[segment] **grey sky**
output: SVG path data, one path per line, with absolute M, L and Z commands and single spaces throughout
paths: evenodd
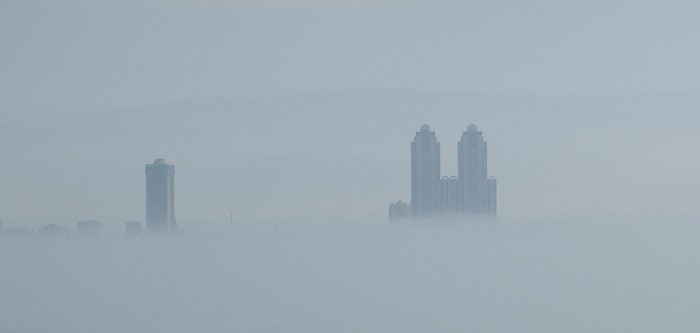
M 480 1 L 309 0 L 287 1 L 104 0 L 0 0 L 0 216 L 5 228 L 57 223 L 74 229 L 76 221 L 95 219 L 104 224 L 104 238 L 0 238 L 0 331 L 5 332 L 559 332 L 697 332 L 700 324 L 697 314 L 700 198 L 699 114 L 699 1 Z M 456 175 L 457 140 L 470 123 L 479 124 L 489 145 L 489 171 L 499 179 L 499 219 L 486 222 L 387 223 L 387 204 L 410 197 L 410 141 L 423 123 L 431 124 L 441 142 L 443 175 Z M 175 165 L 176 215 L 181 232 L 172 238 L 122 238 L 125 221 L 145 219 L 145 165 L 160 157 Z
M 583 1 L 574 3 L 557 1 L 435 1 L 323 2 L 151 1 L 4 1 L 2 15 L 4 90 L 16 98 L 31 97 L 78 106 L 142 100 L 170 100 L 173 96 L 194 97 L 217 95 L 247 96 L 335 90 L 424 89 L 494 92 L 573 93 L 694 89 L 698 50 L 694 45 L 698 6 L 695 2 L 621 1 Z
M 491 172 L 499 177 L 501 214 L 515 216 L 565 215 L 595 212 L 626 216 L 644 214 L 700 214 L 693 201 L 700 178 L 693 176 L 699 100 L 695 97 L 700 57 L 696 41 L 698 4 L 693 2 L 523 1 L 334 1 L 264 2 L 188 1 L 3 1 L 0 5 L 0 72 L 0 134 L 3 164 L 0 217 L 8 223 L 60 222 L 96 218 L 119 227 L 124 220 L 143 219 L 143 165 L 159 156 L 176 165 L 176 213 L 186 229 L 227 220 L 229 210 L 241 219 L 274 218 L 281 216 L 382 216 L 389 201 L 408 198 L 408 147 L 414 131 L 424 122 L 433 125 L 443 146 L 443 173 L 454 174 L 456 140 L 471 121 L 481 126 L 490 145 Z

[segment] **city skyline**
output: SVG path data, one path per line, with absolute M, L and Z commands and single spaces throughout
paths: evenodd
M 390 205 L 390 218 L 437 216 L 443 214 L 475 214 L 496 215 L 496 181 L 494 176 L 487 177 L 487 144 L 476 125 L 470 124 L 463 133 L 458 145 L 458 176 L 441 176 L 441 162 L 440 143 L 428 124 L 424 124 L 416 134 L 411 146 L 411 202 L 407 204 L 400 200 Z M 153 163 L 145 165 L 146 186 L 145 197 L 146 214 L 145 218 L 146 232 L 150 234 L 161 234 L 176 232 L 178 227 L 175 218 L 175 195 L 174 184 L 175 166 L 165 162 L 165 158 L 156 158 Z M 100 235 L 103 223 L 94 220 L 76 222 L 76 235 Z M 125 225 L 125 235 L 135 235 L 141 233 L 141 223 L 137 221 L 127 221 Z M 39 231 L 49 228 L 69 231 L 59 224 L 52 223 L 41 227 Z M 27 228 L 15 227 L 7 231 L 20 232 L 30 232 Z M 0 220 L 0 231 L 4 231 Z
M 175 233 L 178 229 L 175 217 L 175 193 L 174 184 L 175 166 L 167 163 L 164 158 L 156 158 L 153 163 L 145 165 L 145 184 L 146 232 L 150 234 L 160 234 Z M 102 223 L 96 220 L 79 221 L 75 222 L 75 236 L 99 236 L 102 232 Z M 71 233 L 70 229 L 58 223 L 47 223 L 36 229 L 36 235 L 45 236 L 67 235 Z M 7 229 L 3 229 L 3 221 L 0 219 L 0 236 L 21 237 L 27 237 L 34 234 L 34 230 L 25 226 L 14 226 Z M 135 236 L 141 234 L 141 221 L 126 221 L 124 225 L 124 235 L 129 236 Z
M 196 175 L 215 175 L 178 180 L 178 186 L 190 206 L 178 206 L 177 221 L 215 220 L 241 205 L 234 218 L 273 219 L 288 216 L 348 216 L 349 207 L 358 207 L 356 216 L 385 215 L 387 202 L 400 198 L 410 202 L 407 170 L 353 175 L 354 170 L 365 168 L 399 170 L 407 155 L 403 134 L 427 121 L 442 134 L 445 174 L 457 176 L 452 149 L 467 118 L 488 130 L 489 144 L 498 144 L 498 152 L 488 157 L 494 172 L 509 185 L 499 187 L 500 215 L 571 215 L 600 210 L 622 216 L 647 213 L 700 215 L 692 199 L 697 193 L 678 195 L 684 181 L 695 182 L 690 142 L 696 142 L 697 105 L 694 76 L 697 48 L 693 46 L 694 4 L 675 2 L 664 6 L 648 3 L 630 8 L 618 3 L 532 5 L 525 3 L 450 3 L 435 9 L 432 2 L 370 6 L 320 5 L 301 6 L 186 3 L 163 12 L 160 4 L 139 2 L 59 5 L 48 1 L 10 1 L 3 12 L 4 34 L 13 45 L 3 58 L 6 75 L 2 101 L 5 112 L 1 134 L 5 147 L 2 218 L 8 224 L 36 224 L 50 220 L 67 223 L 95 217 L 107 225 L 144 217 L 141 178 L 132 176 L 155 157 L 164 156 Z M 387 187 L 353 195 L 380 182 Z M 191 14 L 199 18 L 187 25 L 178 24 Z M 172 36 L 179 28 L 187 31 L 181 40 Z M 417 17 L 426 17 L 426 24 L 412 25 Z M 660 142 L 650 139 L 650 132 L 666 138 Z M 268 214 L 271 201 L 279 215 Z M 346 36 L 347 44 L 337 42 L 337 36 Z M 266 25 L 271 13 L 281 14 Z M 292 36 L 307 36 L 291 44 Z M 328 182 L 336 188 L 322 191 Z M 276 190 L 256 191 L 256 187 Z
M 389 211 L 390 219 L 410 217 L 430 217 L 453 214 L 496 215 L 497 205 L 496 178 L 488 175 L 488 147 L 482 133 L 475 124 L 469 124 L 458 142 L 458 176 L 441 176 L 441 159 L 440 144 L 435 132 L 425 123 L 416 133 L 411 145 L 411 198 L 409 204 L 400 200 L 391 204 Z M 146 214 L 145 218 L 146 232 L 153 234 L 175 232 L 178 228 L 175 218 L 175 195 L 174 184 L 175 166 L 165 162 L 165 158 L 156 158 L 153 163 L 145 165 L 146 184 L 145 199 Z M 95 220 L 77 222 L 76 234 L 99 234 L 103 225 Z M 125 225 L 127 236 L 140 233 L 140 221 L 127 221 Z M 12 228 L 18 230 L 22 228 Z
M 700 259 L 700 153 L 700 44 L 700 1 L 485 1 L 261 0 L 150 1 L 0 0 L 0 204 L 0 333 L 188 333 L 197 332 L 372 333 L 454 332 L 519 333 L 697 332 Z

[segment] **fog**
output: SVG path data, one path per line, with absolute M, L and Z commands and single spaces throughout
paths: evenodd
M 383 221 L 292 221 L 238 225 L 228 234 L 171 239 L 15 241 L 3 242 L 0 318 L 4 332 L 208 332 L 231 331 L 260 332 L 423 332 L 427 331 L 542 332 L 694 331 L 700 324 L 695 312 L 700 272 L 695 262 L 699 253 L 695 236 L 699 229 L 694 221 L 667 220 L 661 221 L 622 220 L 516 221 L 500 219 L 498 223 L 451 221 L 429 224 L 416 223 L 388 224 Z
M 0 332 L 220 332 L 374 332 L 429 331 L 540 332 L 697 331 L 697 245 L 700 187 L 698 144 L 700 51 L 697 42 L 699 4 L 688 1 L 585 1 L 315 1 L 160 1 L 4 0 L 0 6 L 0 229 L 29 228 L 55 224 L 71 229 L 70 237 L 0 236 Z M 461 219 L 388 222 L 388 203 L 410 199 L 410 142 L 421 125 L 430 124 L 442 146 L 442 175 L 457 175 L 457 140 L 470 123 L 478 124 L 488 142 L 489 173 L 498 176 L 498 219 L 480 221 Z M 180 232 L 172 237 L 125 237 L 125 221 L 146 221 L 144 165 L 162 157 L 175 166 L 175 213 Z M 102 222 L 101 237 L 80 237 L 74 232 L 77 220 Z

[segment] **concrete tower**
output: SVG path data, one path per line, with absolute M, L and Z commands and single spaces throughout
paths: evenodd
M 495 178 L 488 179 L 487 150 L 487 143 L 475 124 L 471 124 L 463 134 L 458 144 L 458 177 L 460 184 L 460 199 L 463 212 L 469 214 L 495 214 L 495 207 L 496 183 Z
M 411 146 L 411 208 L 413 216 L 426 216 L 434 214 L 438 211 L 439 207 L 440 187 L 440 143 L 438 142 L 435 134 L 428 125 L 423 125 L 416 134 Z
M 175 221 L 174 208 L 174 177 L 175 169 L 173 165 L 166 164 L 164 159 L 156 159 L 153 164 L 148 164 L 145 166 L 146 180 L 146 228 L 149 233 L 165 233 L 170 231 L 174 231 L 178 228 Z

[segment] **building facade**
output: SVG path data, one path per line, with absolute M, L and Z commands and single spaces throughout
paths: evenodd
M 454 176 L 449 177 L 443 176 L 440 181 L 439 213 L 445 215 L 457 214 L 461 212 L 461 201 L 462 193 L 460 183 L 458 178 Z
M 150 233 L 163 233 L 172 232 L 177 230 L 177 225 L 175 220 L 174 201 L 174 181 L 175 167 L 166 163 L 164 159 L 156 159 L 153 164 L 148 164 L 145 166 L 146 180 L 146 230 Z
M 440 157 L 440 144 L 437 139 L 435 134 L 428 125 L 423 125 L 416 134 L 414 140 L 411 144 L 411 211 L 413 216 L 427 216 L 432 215 L 438 212 L 439 205 Z
M 487 179 L 486 194 L 486 214 L 491 215 L 497 215 L 497 182 L 495 177 L 492 176 Z
M 410 214 L 397 214 L 398 206 L 394 203 L 390 205 L 390 219 L 395 219 L 399 216 L 424 217 L 461 214 L 476 215 L 497 215 L 497 185 L 495 177 L 488 177 L 488 148 L 482 132 L 474 124 L 470 124 L 463 133 L 458 144 L 458 176 L 441 177 L 440 170 L 440 144 L 434 131 L 427 125 L 423 125 L 416 134 L 411 145 L 411 189 Z
M 476 125 L 470 124 L 462 136 L 458 144 L 458 177 L 464 194 L 461 199 L 464 212 L 468 214 L 483 214 L 487 213 L 487 185 L 488 175 L 487 171 L 488 167 L 487 160 L 487 144 L 481 131 L 479 131 Z

